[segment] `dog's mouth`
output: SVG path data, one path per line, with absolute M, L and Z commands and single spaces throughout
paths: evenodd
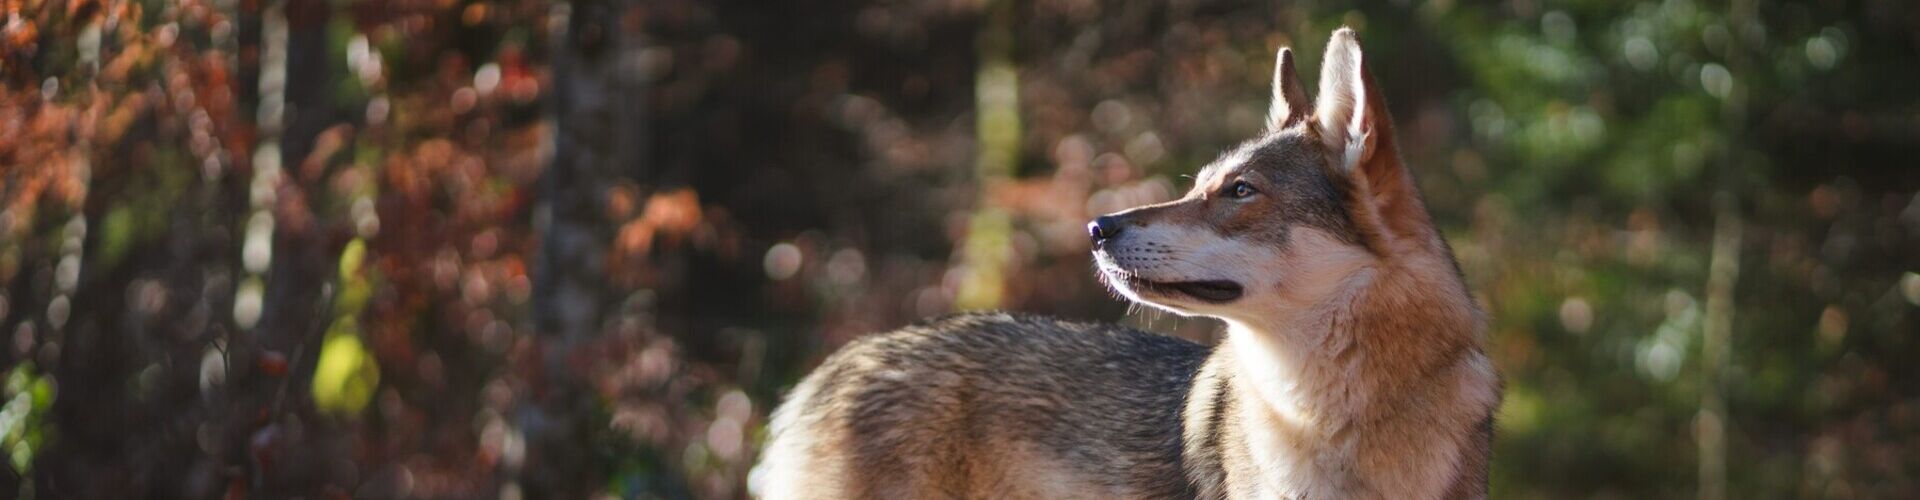
M 1126 277 L 1126 284 L 1135 291 L 1159 294 L 1182 295 L 1206 302 L 1218 304 L 1234 301 L 1243 295 L 1243 287 L 1236 282 L 1224 280 L 1211 280 L 1168 282 L 1158 282 L 1135 277 Z

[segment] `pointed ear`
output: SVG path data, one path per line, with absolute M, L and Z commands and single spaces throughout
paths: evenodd
M 1366 73 L 1362 51 L 1354 31 L 1343 27 L 1332 35 L 1323 59 L 1319 90 L 1314 112 L 1317 118 L 1315 124 L 1322 139 L 1335 151 L 1344 151 L 1342 169 L 1350 171 L 1366 160 L 1371 153 L 1372 134 L 1383 117 L 1384 110 L 1373 109 L 1374 100 L 1372 84 Z
M 1272 101 L 1267 119 L 1267 133 L 1277 132 L 1307 118 L 1311 111 L 1311 104 L 1299 79 L 1293 55 L 1291 49 L 1282 47 L 1278 52 L 1272 85 Z
M 1334 33 L 1329 43 L 1323 65 L 1313 124 L 1320 137 L 1332 151 L 1339 152 L 1340 170 L 1356 183 L 1361 207 L 1356 207 L 1357 218 L 1374 243 L 1389 244 L 1396 241 L 1407 241 L 1425 245 L 1445 245 L 1438 238 L 1410 173 L 1399 160 L 1392 122 L 1383 96 L 1368 73 L 1357 37 L 1351 29 L 1344 28 Z

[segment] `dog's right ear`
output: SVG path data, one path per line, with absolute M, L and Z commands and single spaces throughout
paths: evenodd
M 1272 134 L 1304 120 L 1310 115 L 1312 103 L 1308 99 L 1298 76 L 1292 50 L 1284 47 L 1278 50 L 1272 85 L 1272 101 L 1267 119 L 1267 133 Z
M 1368 73 L 1356 32 L 1343 27 L 1331 36 L 1323 63 L 1313 125 L 1320 138 L 1338 161 L 1338 170 L 1355 185 L 1354 219 L 1374 249 L 1380 251 L 1396 241 L 1444 245 L 1435 232 L 1411 175 L 1399 158 L 1393 128 L 1384 97 Z

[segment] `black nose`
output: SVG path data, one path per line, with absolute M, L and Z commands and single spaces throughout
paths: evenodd
M 1111 216 L 1100 216 L 1091 221 L 1087 227 L 1090 238 L 1095 244 L 1118 236 L 1122 230 L 1122 226 L 1119 220 Z

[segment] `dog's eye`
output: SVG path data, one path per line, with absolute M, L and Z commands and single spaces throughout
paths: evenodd
M 1257 190 L 1249 183 L 1245 181 L 1236 181 L 1229 189 L 1230 196 L 1234 198 L 1247 198 L 1257 193 Z

